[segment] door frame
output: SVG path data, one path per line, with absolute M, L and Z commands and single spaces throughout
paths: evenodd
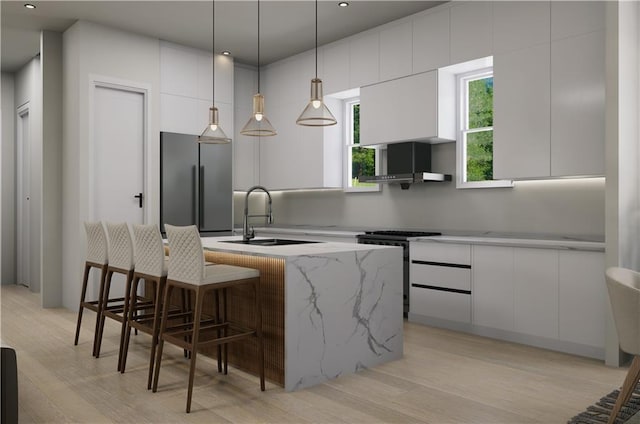
M 29 204 L 28 210 L 24 212 L 24 207 L 25 183 L 24 179 L 26 171 L 28 173 L 29 183 L 27 189 L 27 193 L 31 198 L 31 131 L 29 131 L 29 136 L 26 140 L 27 146 L 25 146 L 24 127 L 23 120 L 25 116 L 29 116 L 29 124 L 31 120 L 30 102 L 28 101 L 16 108 L 16 172 L 14 177 L 16 178 L 16 197 L 18 201 L 16 205 L 16 263 L 17 267 L 16 272 L 16 283 L 31 288 L 31 261 L 30 263 L 31 233 L 30 225 L 31 217 L 31 208 Z M 25 158 L 27 158 L 29 163 L 28 170 L 24 170 Z M 28 253 L 25 256 L 25 248 Z M 21 278 L 28 281 L 20 281 Z
M 151 100 L 151 85 L 143 82 L 130 81 L 102 75 L 89 74 L 89 103 L 88 108 L 89 124 L 88 163 L 92 164 L 94 160 L 95 148 L 96 141 L 94 137 L 93 131 L 95 120 L 95 93 L 98 88 L 106 88 L 141 94 L 143 98 L 143 189 L 144 196 L 143 213 L 143 223 L 147 223 L 151 221 L 151 209 L 149 201 L 150 181 L 151 177 L 150 172 L 149 160 L 151 152 L 150 136 L 151 132 L 149 115 Z M 91 219 L 95 219 L 93 186 L 94 188 L 94 176 L 93 171 L 90 171 L 88 177 L 88 215 Z

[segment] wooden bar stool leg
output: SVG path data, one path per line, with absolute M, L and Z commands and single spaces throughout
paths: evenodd
M 160 315 L 161 311 L 162 295 L 165 285 L 162 279 L 157 280 L 154 286 L 155 298 L 155 304 L 152 331 L 152 343 L 151 347 L 147 390 L 151 389 L 152 385 L 155 358 L 159 335 L 159 328 L 161 319 Z
M 165 288 L 163 304 L 163 310 L 161 319 L 160 330 L 158 338 L 158 342 L 154 373 L 154 378 L 152 390 L 155 393 L 157 389 L 159 378 L 159 373 L 161 365 L 162 356 L 164 340 L 162 336 L 166 330 L 168 318 L 169 304 L 169 300 L 173 289 L 173 285 L 169 282 L 167 282 Z
M 215 307 L 215 311 L 216 317 L 215 315 L 216 324 L 220 324 L 221 320 L 220 307 L 219 290 L 214 290 Z M 222 346 L 218 344 L 217 347 L 217 360 L 218 372 L 221 373 L 222 371 Z M 216 333 L 216 338 L 220 338 L 221 334 L 221 330 L 217 328 Z
M 191 341 L 191 354 L 189 378 L 186 411 L 188 413 L 190 412 L 191 408 L 193 385 L 195 374 L 197 352 L 199 337 L 200 325 L 203 303 L 204 294 L 202 288 L 198 287 L 196 290 L 195 309 L 193 320 L 193 327 Z
M 131 327 L 130 323 L 134 321 L 134 312 L 137 304 L 136 297 L 131 297 L 137 290 L 138 284 L 141 278 L 137 276 L 133 280 L 131 286 L 130 293 L 130 297 L 132 304 L 127 315 L 123 315 L 125 318 L 126 326 L 124 335 L 125 335 L 124 341 L 122 349 L 122 357 L 120 369 L 120 373 L 124 373 L 126 368 L 126 362 L 128 354 L 128 350 L 130 341 Z
M 102 315 L 102 311 L 105 303 L 104 296 L 105 287 L 107 284 L 107 279 L 111 279 L 108 269 L 108 265 L 104 265 L 101 269 L 101 278 L 100 282 L 99 295 L 97 305 L 96 326 L 94 334 L 93 356 L 99 357 L 99 353 L 102 334 L 100 329 L 103 328 L 100 326 L 104 323 Z
M 228 322 L 227 311 L 227 288 L 223 288 L 223 321 L 225 324 Z M 223 349 L 224 361 L 224 375 L 228 375 L 228 343 L 224 343 Z M 226 325 L 222 330 L 222 336 L 225 337 L 227 336 Z
M 110 290 L 111 282 L 113 274 L 113 271 L 108 271 L 107 274 L 102 293 L 99 311 L 99 325 L 96 342 L 95 357 L 99 358 L 101 348 L 101 344 L 104 330 L 105 319 L 104 312 L 108 304 L 108 297 Z
M 622 407 L 628 402 L 631 397 L 640 377 L 640 356 L 634 356 L 634 358 L 627 374 L 609 419 L 607 424 L 613 424 L 615 421 Z
M 122 319 L 120 336 L 120 340 L 118 356 L 118 366 L 117 370 L 121 373 L 123 360 L 122 360 L 124 344 L 125 334 L 131 301 L 131 284 L 133 276 L 133 270 L 130 270 L 126 276 L 126 281 L 124 299 L 124 303 L 122 315 Z
M 78 312 L 77 323 L 74 342 L 74 346 L 78 344 L 79 337 L 84 307 L 84 303 L 86 298 L 86 294 L 88 281 L 89 273 L 91 267 L 89 264 L 85 263 L 83 276 L 83 280 L 81 294 L 80 302 Z

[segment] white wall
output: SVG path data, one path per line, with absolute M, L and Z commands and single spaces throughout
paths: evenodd
M 40 57 L 35 57 L 17 73 L 15 81 L 15 96 L 14 111 L 20 106 L 29 103 L 29 126 L 31 171 L 30 180 L 30 215 L 28 219 L 30 234 L 30 256 L 29 261 L 30 271 L 30 289 L 35 292 L 40 291 L 41 277 L 41 259 L 42 185 L 42 99 Z
M 90 91 L 90 78 L 97 75 L 151 86 L 148 111 L 149 127 L 146 176 L 147 182 L 147 205 L 145 218 L 147 222 L 159 222 L 159 141 L 160 55 L 159 40 L 124 32 L 80 20 L 63 34 L 64 97 L 63 196 L 63 306 L 75 310 L 78 305 L 85 245 L 83 222 L 93 218 L 89 198 L 90 183 L 89 154 L 89 145 L 91 138 L 88 115 Z M 89 296 L 97 297 L 90 289 Z
M 14 74 L 2 73 L 1 78 L 1 103 L 0 108 L 1 124 L 0 177 L 0 201 L 1 205 L 0 212 L 0 235 L 1 239 L 0 250 L 0 284 L 15 284 L 16 278 L 16 259 L 15 252 L 16 248 L 15 213 L 15 162 L 16 158 L 15 145 L 15 125 Z

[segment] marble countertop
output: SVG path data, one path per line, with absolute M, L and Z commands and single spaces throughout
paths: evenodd
M 433 229 L 416 229 L 412 228 L 406 230 L 427 231 L 437 231 L 442 232 L 443 236 L 438 236 L 411 238 L 412 241 L 427 240 L 448 243 L 460 243 L 529 247 L 605 251 L 604 235 L 565 235 L 485 231 L 453 231 Z M 344 237 L 354 237 L 372 229 L 370 228 L 349 228 L 334 226 L 306 226 L 302 225 L 284 226 L 259 227 L 255 228 L 256 234 L 275 234 L 310 235 Z M 241 229 L 236 233 L 241 234 Z
M 297 244 L 274 246 L 266 246 L 237 243 L 227 243 L 226 240 L 241 240 L 241 236 L 231 236 L 227 237 L 202 237 L 202 246 L 206 249 L 258 256 L 280 257 L 315 256 L 345 252 L 349 252 L 366 251 L 391 248 L 400 249 L 400 247 L 370 245 L 350 243 L 332 242 L 321 242 Z M 270 237 L 256 237 L 255 239 L 264 239 Z

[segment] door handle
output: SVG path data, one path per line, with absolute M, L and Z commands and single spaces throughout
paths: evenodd
M 132 196 L 135 198 L 139 199 L 139 207 L 142 208 L 143 206 L 143 193 L 139 193 L 139 194 Z

